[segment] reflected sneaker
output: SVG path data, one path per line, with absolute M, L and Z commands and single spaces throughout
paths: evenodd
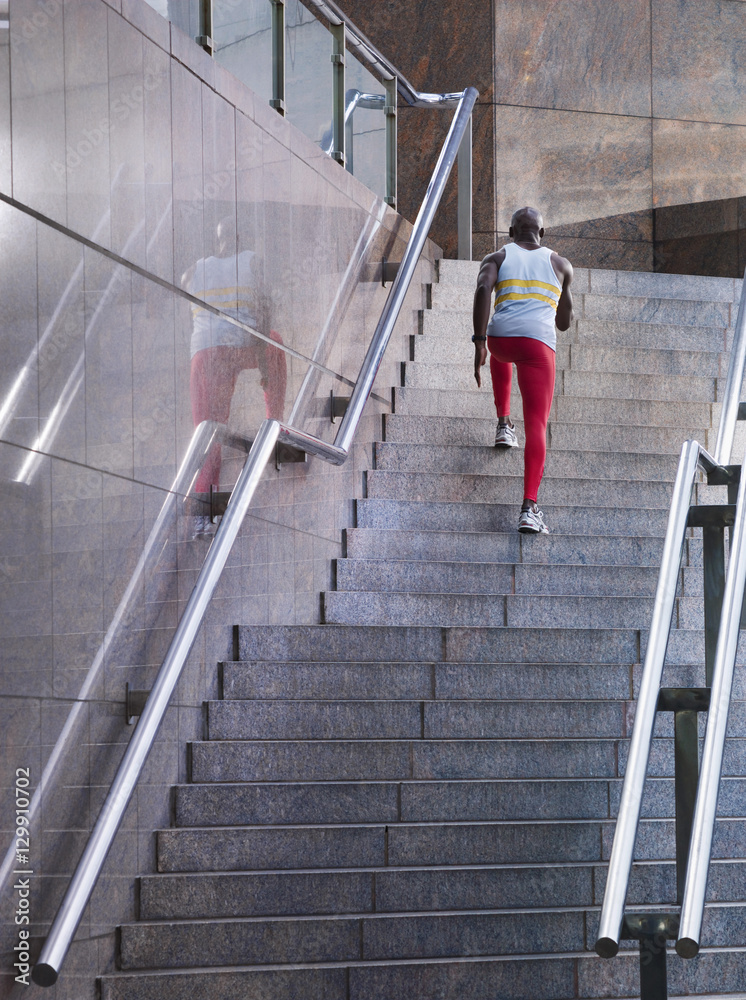
M 510 424 L 498 424 L 495 437 L 494 447 L 499 448 L 513 448 L 518 447 L 518 441 L 516 432 L 514 426 Z
M 193 520 L 191 539 L 194 540 L 201 538 L 208 538 L 212 536 L 213 532 L 213 527 L 209 515 L 194 515 Z
M 549 533 L 549 530 L 543 519 L 543 513 L 535 503 L 531 509 L 521 511 L 518 524 L 518 531 L 522 533 Z

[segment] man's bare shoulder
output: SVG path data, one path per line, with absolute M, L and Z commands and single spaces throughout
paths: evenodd
M 567 279 L 568 283 L 572 280 L 573 274 L 573 267 L 569 260 L 565 258 L 553 251 L 550 260 L 553 268 L 558 276 Z
M 494 283 L 497 277 L 498 272 L 505 259 L 505 251 L 503 249 L 486 255 L 481 262 L 478 278 L 478 283 L 483 282 Z

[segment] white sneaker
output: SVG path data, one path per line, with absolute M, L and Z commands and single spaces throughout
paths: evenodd
M 518 531 L 522 533 L 549 533 L 549 530 L 543 519 L 543 513 L 535 503 L 533 508 L 521 511 L 518 524 Z
M 498 424 L 495 437 L 494 447 L 499 448 L 514 448 L 519 446 L 516 432 L 514 426 L 510 424 Z

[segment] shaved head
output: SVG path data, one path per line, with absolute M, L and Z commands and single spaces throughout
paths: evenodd
M 521 231 L 532 231 L 537 232 L 543 228 L 543 220 L 540 212 L 536 209 L 529 206 L 525 206 L 515 211 L 511 220 L 511 227 Z

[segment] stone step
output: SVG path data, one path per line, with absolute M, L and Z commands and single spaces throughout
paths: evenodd
M 704 351 L 727 356 L 732 345 L 732 330 L 715 327 L 687 326 L 578 319 L 569 332 L 572 341 L 590 346 L 595 344 L 621 347 L 686 351 Z
M 662 273 L 574 267 L 573 288 L 574 294 L 591 293 L 625 296 L 654 296 L 660 298 L 686 299 L 690 301 L 739 302 L 742 280 L 707 276 L 678 275 Z M 473 294 L 479 270 L 479 262 L 443 259 L 438 262 L 438 280 L 433 286 L 433 291 L 448 286 L 461 286 Z
M 675 401 L 711 402 L 717 398 L 716 377 L 688 375 L 585 371 L 562 367 L 558 365 L 554 394 L 587 397 Z M 420 362 L 402 362 L 401 386 L 431 390 L 476 391 L 472 357 L 461 364 L 427 364 Z M 485 365 L 483 380 L 484 389 L 491 387 L 489 372 Z
M 369 470 L 366 475 L 366 498 L 375 499 L 438 502 L 468 502 L 474 504 L 497 504 L 520 503 L 523 493 L 523 475 L 482 475 L 392 472 Z M 625 480 L 592 478 L 583 480 L 551 478 L 541 483 L 541 506 L 546 511 L 555 506 L 585 506 L 621 508 L 659 508 L 668 511 L 672 492 L 672 483 L 656 482 L 629 482 Z M 699 495 L 696 486 L 693 494 Z
M 474 437 L 478 443 L 466 447 L 461 443 L 438 444 L 432 443 L 412 443 L 395 440 L 375 443 L 375 469 L 381 471 L 400 471 L 414 473 L 437 471 L 446 474 L 523 474 L 524 448 L 501 449 L 493 447 L 495 421 L 463 420 L 473 426 L 466 437 Z M 556 435 L 568 428 L 550 424 L 549 431 L 551 446 L 547 451 L 544 478 L 623 478 L 629 480 L 674 481 L 681 445 L 685 438 L 685 433 L 679 434 L 676 451 L 668 454 L 650 454 L 612 449 L 605 451 L 561 450 L 554 444 Z M 634 436 L 639 446 L 640 440 L 634 427 L 623 434 L 621 428 L 610 428 L 610 435 L 604 428 L 601 435 L 607 440 L 616 436 L 626 448 L 631 444 L 628 437 Z M 404 423 L 422 419 L 417 417 L 388 418 L 396 432 L 407 432 Z M 525 441 L 522 422 L 514 417 L 520 446 Z M 700 431 L 690 436 L 703 441 L 705 434 Z M 587 428 L 588 433 L 595 435 L 599 428 Z M 447 428 L 447 418 L 443 418 L 442 427 Z
M 450 824 L 534 820 L 606 820 L 618 810 L 621 780 L 579 778 L 575 779 L 538 779 L 380 782 L 236 783 L 178 785 L 174 790 L 176 827 L 285 826 L 342 826 L 389 823 L 389 863 L 393 865 L 390 838 L 403 829 L 411 836 L 410 824 Z M 644 813 L 647 818 L 669 818 L 674 815 L 672 779 L 651 780 Z M 744 791 L 744 783 L 730 780 L 721 816 L 741 816 L 744 807 L 734 799 Z
M 609 399 L 601 397 L 585 397 L 555 394 L 549 419 L 570 423 L 613 424 L 641 426 L 679 427 L 684 426 L 711 427 L 713 405 L 706 401 L 663 401 L 648 399 Z M 436 395 L 431 390 L 406 387 L 394 387 L 394 412 L 398 415 L 447 416 L 496 420 L 490 377 L 486 376 L 481 390 L 474 382 L 468 391 L 442 389 Z M 518 417 L 522 414 L 522 403 L 516 386 L 511 399 L 512 412 Z
M 643 662 L 648 637 L 647 629 L 627 629 L 499 627 L 344 626 L 322 625 L 296 626 L 265 626 L 251 625 L 237 628 L 239 659 L 248 661 L 321 662 L 360 662 L 364 659 L 379 662 L 399 661 L 459 664 L 468 663 L 546 663 L 546 648 L 551 649 L 553 662 L 569 664 L 638 664 Z M 700 630 L 671 629 L 666 660 L 670 666 L 704 663 L 704 633 Z M 737 664 L 746 664 L 746 646 L 739 644 Z M 248 738 L 259 738 L 253 733 Z
M 595 536 L 551 534 L 542 538 L 539 546 L 532 544 L 536 540 L 515 531 L 510 534 L 474 531 L 434 531 L 407 529 L 376 529 L 355 528 L 346 530 L 345 543 L 347 557 L 352 559 L 459 560 L 495 562 L 508 561 L 527 564 L 557 564 L 632 565 L 659 568 L 663 546 L 663 539 L 610 535 Z M 695 545 L 696 539 L 687 539 L 684 566 L 701 568 L 701 545 Z
M 393 959 L 478 955 L 522 954 L 529 939 L 538 953 L 584 950 L 584 911 L 549 910 L 493 911 L 440 914 L 369 914 L 327 918 L 247 918 L 236 920 L 127 924 L 121 928 L 121 965 L 123 969 L 204 966 L 367 960 L 382 961 Z
M 658 569 L 632 566 L 602 566 L 571 564 L 529 565 L 494 562 L 440 562 L 373 559 L 369 560 L 348 559 L 335 559 L 337 591 L 386 593 L 495 595 L 512 594 L 599 596 L 654 596 L 658 575 Z
M 373 997 L 384 997 L 388 1000 L 410 1000 L 414 996 L 452 1000 L 509 997 L 513 1000 L 554 1000 L 572 996 L 616 998 L 633 997 L 639 982 L 639 957 L 636 953 L 622 954 L 608 962 L 594 955 L 566 953 L 562 957 L 540 956 L 532 960 L 510 956 L 451 959 L 427 959 L 393 962 L 243 968 L 239 967 L 163 972 L 133 972 L 102 978 L 102 1000 L 192 1000 L 197 996 L 209 996 L 215 1000 L 298 1000 L 369 1000 Z M 746 976 L 746 950 L 704 951 L 696 960 L 686 961 L 672 955 L 669 976 L 670 996 L 701 994 L 712 989 L 736 993 Z
M 614 597 L 523 595 L 442 594 L 358 592 L 322 592 L 322 619 L 326 624 L 349 625 L 375 624 L 383 626 L 392 625 L 499 626 L 546 628 L 558 625 L 563 628 L 640 629 L 650 624 L 654 597 Z M 699 624 L 690 616 L 684 621 Z M 676 617 L 674 627 L 681 627 Z
M 283 701 L 263 701 L 208 702 L 208 736 L 216 740 L 257 739 L 277 740 L 282 739 L 447 739 L 560 737 L 568 733 L 589 738 L 626 736 L 626 703 L 619 701 L 435 701 Z
M 670 479 L 675 478 L 677 459 L 684 441 L 692 438 L 705 443 L 709 428 L 688 426 L 664 428 L 618 424 L 587 424 L 550 421 L 547 433 L 548 454 L 553 472 L 582 479 L 583 475 L 577 474 L 570 453 L 578 451 L 599 455 L 599 471 L 612 476 L 616 469 L 618 479 L 627 473 L 626 454 L 643 457 L 659 456 Z M 490 468 L 501 468 L 501 458 L 522 465 L 525 434 L 520 409 L 513 419 L 518 435 L 519 449 L 494 449 L 496 419 L 493 415 L 485 419 L 462 417 L 433 417 L 387 414 L 384 419 L 384 442 L 420 444 L 424 447 L 444 446 L 459 447 L 467 454 L 470 447 L 493 449 L 497 456 L 482 459 L 491 462 Z M 593 460 L 581 454 L 577 460 L 588 465 Z M 614 461 L 620 452 L 620 462 Z
M 218 919 L 251 916 L 330 915 L 465 910 L 522 909 L 528 907 L 599 907 L 603 900 L 607 868 L 605 863 L 561 863 L 515 867 L 510 865 L 391 868 L 256 872 L 173 873 L 139 877 L 140 920 Z M 635 862 L 631 872 L 628 905 L 671 905 L 676 899 L 675 864 L 671 861 Z M 709 870 L 708 899 L 711 903 L 738 902 L 746 895 L 746 863 L 714 859 Z
M 361 661 L 451 663 L 545 663 L 547 647 L 551 650 L 554 663 L 616 664 L 641 662 L 640 656 L 642 636 L 637 630 L 618 629 L 601 634 L 594 628 L 569 629 L 443 628 L 311 625 L 307 626 L 254 626 L 238 627 L 238 658 L 245 661 L 324 662 L 331 661 L 345 663 Z M 703 636 L 697 633 L 683 640 L 673 633 L 669 642 L 671 653 L 670 662 L 703 663 Z
M 372 530 L 378 529 L 468 531 L 516 534 L 520 506 L 521 482 L 514 486 L 512 502 L 505 504 L 422 500 L 360 499 L 355 502 L 356 526 Z M 527 536 L 526 544 L 533 543 L 539 553 L 551 545 L 550 539 L 554 534 L 571 535 L 626 536 L 663 538 L 669 511 L 663 507 L 566 506 L 546 503 L 542 495 L 541 505 L 552 535 Z
M 737 300 L 722 300 L 679 298 L 649 294 L 620 294 L 585 290 L 581 292 L 573 288 L 574 315 L 576 319 L 641 323 L 652 325 L 674 325 L 725 329 L 734 325 L 737 312 Z M 471 287 L 452 284 L 433 284 L 432 289 L 431 304 L 434 311 L 456 311 L 471 316 L 476 280 Z
M 730 352 L 733 331 L 719 327 L 713 327 L 576 319 L 567 331 L 558 331 L 558 339 L 561 344 L 601 344 L 605 346 L 666 350 L 712 352 L 716 354 Z M 465 342 L 471 347 L 471 336 L 473 332 L 471 310 L 449 310 L 427 309 L 421 313 L 421 333 L 425 342 L 435 338 Z
M 341 782 L 293 782 L 280 784 L 260 782 L 188 784 L 174 787 L 175 823 L 177 827 L 345 826 L 370 824 L 389 825 L 389 864 L 393 864 L 390 838 L 406 828 L 408 838 L 412 836 L 411 824 L 469 824 L 491 822 L 608 820 L 618 815 L 623 780 L 582 777 L 554 779 L 529 779 L 522 776 L 514 779 L 463 779 L 455 781 Z M 642 804 L 642 818 L 655 821 L 672 820 L 675 815 L 674 779 L 670 776 L 648 779 Z M 721 784 L 717 819 L 739 836 L 738 824 L 744 825 L 746 779 L 725 777 Z M 743 844 L 729 856 L 746 856 Z
M 581 689 L 586 698 L 624 697 L 630 693 L 632 677 L 629 664 L 580 664 L 480 663 L 476 664 L 398 663 L 296 663 L 258 661 L 253 663 L 231 662 L 222 665 L 222 700 L 268 699 L 273 700 L 368 700 L 377 698 L 394 699 L 524 698 L 538 696 L 549 691 L 558 698 L 573 697 Z
M 586 372 L 574 371 L 565 371 L 558 375 L 558 383 L 555 389 L 556 393 L 571 396 L 629 400 L 681 401 L 711 403 L 720 397 L 719 379 L 689 376 Z M 448 388 L 458 388 L 452 385 Z
M 387 867 L 485 865 L 525 865 L 602 862 L 602 843 L 610 850 L 613 827 L 612 821 L 561 821 L 553 818 L 550 822 L 453 822 L 402 824 L 298 826 L 237 826 L 159 831 L 157 839 L 158 867 L 164 872 L 322 869 L 379 866 Z M 673 857 L 673 820 L 652 823 L 653 835 L 644 843 L 651 859 Z M 745 837 L 731 837 L 725 843 L 741 843 Z
M 606 373 L 615 372 L 682 376 L 717 377 L 727 373 L 727 357 L 721 371 L 721 351 L 611 346 L 603 344 L 564 343 L 558 340 L 555 360 L 557 369 Z M 412 362 L 429 366 L 452 365 L 473 368 L 474 350 L 473 345 L 466 335 L 446 337 L 430 337 L 426 335 L 412 339 Z
M 619 738 L 579 739 L 557 737 L 552 739 L 501 740 L 497 739 L 366 741 L 288 741 L 209 741 L 192 743 L 192 777 L 195 782 L 284 781 L 371 781 L 412 779 L 431 780 L 489 779 L 499 774 L 502 778 L 568 778 L 577 776 L 613 778 L 625 772 L 629 743 Z M 673 739 L 658 737 L 653 741 L 648 774 L 652 776 L 673 776 L 674 760 Z M 726 742 L 723 775 L 737 777 L 743 774 L 746 757 L 746 740 L 730 737 Z M 744 700 L 743 682 L 738 696 Z M 623 698 L 623 690 L 611 692 Z

